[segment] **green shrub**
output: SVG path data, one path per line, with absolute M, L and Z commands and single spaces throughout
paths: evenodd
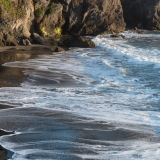
M 35 16 L 38 17 L 42 16 L 44 14 L 45 10 L 44 8 L 37 8 L 39 9 L 35 10 Z
M 23 17 L 26 13 L 25 9 L 21 7 L 17 7 L 16 9 L 15 7 L 14 13 L 16 18 L 21 17 Z
M 9 1 L 11 0 L 0 0 L 0 3 L 8 13 L 11 9 L 12 11 L 12 7 L 13 7 L 11 2 Z
M 56 6 L 54 2 L 53 1 L 50 5 L 48 12 L 49 10 L 49 14 L 53 13 L 56 9 Z
M 21 7 L 23 6 L 20 6 L 16 7 L 15 4 L 10 2 L 10 0 L 0 0 L 0 6 L 2 6 L 5 11 L 9 14 L 10 18 L 14 18 L 23 17 L 26 13 L 24 8 Z M 2 12 L 1 10 L 0 16 L 2 19 L 3 16 Z

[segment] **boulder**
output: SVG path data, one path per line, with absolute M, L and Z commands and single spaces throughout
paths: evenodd
M 131 0 L 121 0 L 122 5 L 124 14 L 124 18 L 127 25 L 127 28 L 134 28 L 136 27 L 140 29 L 150 29 L 148 30 L 158 29 L 159 31 L 160 27 L 160 1 L 158 0 Z
M 54 52 L 61 52 L 66 51 L 61 47 L 56 46 Z
M 46 47 L 43 49 L 49 51 L 54 52 L 61 52 L 65 51 L 65 49 L 61 47 L 57 46 L 49 46 L 47 47 Z
M 31 46 L 31 43 L 29 39 L 23 39 L 22 42 L 23 45 L 27 46 Z
M 112 38 L 116 38 L 120 37 L 124 39 L 125 39 L 125 35 L 123 34 L 113 34 L 109 36 Z
M 95 44 L 91 39 L 80 36 L 76 34 L 72 34 L 71 36 L 63 41 L 64 44 L 69 47 L 74 47 L 89 48 L 95 48 L 96 47 Z
M 31 36 L 34 43 L 44 45 L 45 43 L 45 41 L 43 37 L 36 33 L 33 33 L 32 36 Z

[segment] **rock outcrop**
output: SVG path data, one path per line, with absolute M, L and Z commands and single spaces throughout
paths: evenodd
M 160 0 L 94 0 L 26 0 L 0 0 L 0 46 L 7 45 L 16 45 L 20 44 L 29 45 L 34 42 L 43 44 L 43 37 L 51 38 L 60 37 L 61 34 L 70 35 L 74 33 L 81 36 L 88 35 L 94 35 L 106 33 L 112 33 L 116 34 L 125 30 L 125 21 L 128 28 L 132 28 L 136 27 L 142 29 L 160 29 Z
M 127 25 L 127 28 L 132 28 L 136 27 L 140 29 L 150 29 L 148 30 L 158 29 L 159 31 L 160 27 L 160 1 L 158 0 L 121 0 L 123 10 L 124 14 L 124 18 Z
M 29 38 L 31 33 L 33 29 L 34 12 L 34 8 L 32 0 L 22 1 L 24 0 L 0 0 L 0 30 L 1 34 L 0 37 L 0 41 L 1 45 L 18 45 L 19 38 L 23 37 L 27 37 Z
M 124 31 L 126 22 L 128 28 L 132 28 L 136 27 L 142 29 L 147 29 L 151 30 L 156 29 L 160 30 L 160 0 L 94 0 L 26 0 L 0 0 L 0 46 L 7 45 L 16 45 L 20 44 L 29 45 L 34 42 L 38 43 L 43 44 L 43 37 L 51 38 L 58 37 L 62 34 L 70 35 L 74 33 L 81 36 L 88 35 L 94 35 L 106 33 L 113 33 L 115 34 Z
M 85 0 L 56 0 L 50 1 L 44 0 L 40 0 L 34 3 L 35 7 L 35 16 L 37 27 L 41 33 L 50 36 L 54 36 L 58 33 L 56 33 L 56 28 L 61 28 L 63 33 L 68 34 L 75 33 L 81 35 L 95 35 L 105 33 L 119 32 L 124 31 L 125 27 L 125 25 L 123 17 L 123 13 L 121 5 L 120 0 Z
M 67 38 L 64 40 L 63 41 L 64 45 L 70 47 L 74 47 L 89 48 L 95 48 L 96 47 L 94 42 L 90 39 L 89 38 L 85 38 L 76 34 L 72 34 L 69 38 Z
M 27 43 L 32 42 L 33 33 L 37 33 L 44 37 L 52 38 L 58 36 L 62 34 L 68 34 L 75 33 L 81 35 L 95 35 L 105 33 L 111 33 L 124 31 L 125 25 L 123 17 L 123 13 L 121 5 L 120 0 L 26 0 L 0 0 L 0 45 L 14 45 L 23 44 L 23 39 L 27 39 Z
M 60 37 L 61 34 L 70 35 L 76 34 L 80 36 L 89 35 L 94 35 L 106 33 L 111 33 L 115 34 L 121 32 L 125 30 L 125 21 L 128 28 L 132 28 L 136 27 L 142 29 L 149 29 L 151 30 L 156 29 L 160 30 L 160 0 L 94 0 L 0 0 L 0 46 L 7 45 L 16 45 L 20 44 L 27 45 L 31 45 L 31 43 L 36 43 L 45 44 L 45 40 L 42 38 L 51 38 Z
M 63 4 L 59 3 L 56 3 L 52 0 L 37 0 L 39 1 L 34 0 L 35 14 L 35 30 L 40 34 L 45 37 L 53 37 L 62 33 L 61 29 L 62 27 L 65 23 L 65 21 L 63 17 Z M 57 33 L 57 30 L 59 30 L 59 33 Z
M 125 27 L 125 25 L 123 17 L 123 13 L 121 5 L 120 0 L 71 0 L 60 0 L 60 3 L 64 5 L 65 6 L 63 12 L 64 13 L 63 17 L 65 20 L 64 31 L 67 33 L 71 33 L 73 32 L 82 35 L 95 35 L 105 33 L 120 32 L 124 31 Z

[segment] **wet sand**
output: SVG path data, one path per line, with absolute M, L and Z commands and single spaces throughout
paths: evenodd
M 123 129 L 123 126 L 119 125 L 119 128 L 114 127 L 112 124 L 108 124 L 105 122 L 101 122 L 93 121 L 92 119 L 88 119 L 84 117 L 79 117 L 68 112 L 55 112 L 57 111 L 51 112 L 50 110 L 37 108 L 16 108 L 13 110 L 8 112 L 6 109 L 12 108 L 15 106 L 11 106 L 0 104 L 0 109 L 4 109 L 2 115 L 6 115 L 6 117 L 10 117 L 10 115 L 16 115 L 14 120 L 15 124 L 15 128 L 25 127 L 28 128 L 32 128 L 35 124 L 35 128 L 39 126 L 41 118 L 46 119 L 46 124 L 48 124 L 48 120 L 53 123 L 51 129 L 55 131 L 50 133 L 59 132 L 58 136 L 63 135 L 62 140 L 66 140 L 62 133 L 67 133 L 67 130 L 74 131 L 73 137 L 75 142 L 79 144 L 93 145 L 98 146 L 102 145 L 107 148 L 114 145 L 108 141 L 120 141 L 135 140 L 152 139 L 152 135 L 148 135 L 145 133 L 134 132 L 133 130 Z M 6 50 L 0 48 L 0 64 L 3 64 L 7 62 L 20 61 L 26 60 L 30 58 L 35 58 L 39 55 L 47 54 L 51 54 L 54 52 L 49 48 L 43 46 L 25 47 L 19 46 L 21 47 L 15 48 L 6 47 Z M 20 68 L 11 68 L 0 65 L 0 87 L 15 87 L 20 85 L 27 77 L 21 72 L 26 69 Z M 97 154 L 96 150 L 102 150 L 98 148 L 94 150 L 83 148 L 78 149 L 74 146 L 70 146 L 72 154 Z M 0 148 L 0 160 L 6 160 L 8 151 L 1 147 Z M 5 132 L 2 130 L 0 130 L 0 136 L 6 135 L 12 133 Z M 0 126 L 4 126 L 5 121 L 0 116 L 1 122 Z M 37 133 L 40 129 L 40 132 L 45 132 L 45 128 L 37 128 Z M 29 115 L 36 119 L 31 120 L 27 125 Z M 23 119 L 24 125 L 19 124 L 19 120 L 20 118 Z M 12 124 L 13 120 L 9 118 L 10 123 L 6 124 L 7 127 L 11 127 L 7 124 Z M 60 129 L 55 129 L 59 127 L 60 124 L 62 128 Z M 22 138 L 20 134 L 18 138 Z M 25 136 L 28 134 L 26 133 L 23 135 Z M 17 116 L 21 117 L 18 119 L 17 118 Z M 37 122 L 35 121 L 38 116 Z M 136 128 L 138 126 L 132 126 Z M 71 135 L 64 135 L 67 136 Z
M 146 133 L 138 132 L 128 129 L 124 129 L 120 124 L 118 128 L 109 123 L 101 121 L 97 121 L 87 118 L 80 116 L 74 115 L 73 113 L 65 112 L 53 111 L 45 109 L 30 107 L 32 108 L 16 108 L 13 110 L 4 110 L 0 115 L 0 120 L 3 124 L 9 128 L 20 128 L 24 131 L 20 133 L 22 134 L 17 134 L 10 137 L 10 140 L 17 145 L 16 148 L 19 148 L 19 152 L 22 146 L 23 149 L 28 149 L 28 143 L 34 145 L 30 148 L 39 149 L 43 152 L 53 150 L 62 151 L 67 158 L 62 157 L 58 159 L 63 159 L 69 160 L 70 159 L 83 160 L 77 155 L 92 155 L 93 157 L 99 154 L 102 150 L 106 152 L 111 151 L 122 149 L 126 149 L 127 145 L 123 144 L 133 141 L 145 141 L 149 138 L 151 142 L 158 140 Z M 58 155 L 53 152 L 52 159 L 57 159 Z M 57 147 L 59 141 L 63 142 L 64 146 Z M 34 128 L 34 132 L 27 132 L 25 131 L 31 128 Z M 6 117 L 9 121 L 5 122 L 2 115 L 6 115 Z M 143 127 L 137 125 L 132 128 Z M 32 155 L 34 160 L 34 154 L 30 153 L 30 158 Z M 21 123 L 18 122 L 21 118 Z M 96 159 L 95 157 L 90 159 Z M 7 117 L 10 117 L 9 120 Z M 14 124 L 12 123 L 14 120 Z M 39 143 L 37 142 L 42 141 Z M 145 125 L 144 128 L 145 131 Z
M 25 46 L 7 47 L 9 46 L 4 47 L 0 47 L 0 87 L 18 87 L 27 77 L 21 72 L 25 69 L 21 68 L 12 68 L 3 66 L 3 64 L 7 62 L 22 61 L 32 58 L 36 58 L 38 55 L 51 54 L 53 53 L 53 50 L 54 46 L 47 46 L 37 45 L 34 45 L 30 46 Z M 0 160 L 7 160 L 7 153 L 8 151 L 1 146 L 0 147 Z M 5 109 L 14 108 L 14 106 L 10 106 L 2 104 L 0 104 L 0 109 Z M 11 133 L 0 130 L 0 136 L 3 136 Z M 69 48 L 65 48 L 66 50 Z
M 20 86 L 20 85 L 27 77 L 22 72 L 22 71 L 27 69 L 22 68 L 15 68 L 17 67 L 12 68 L 3 66 L 2 64 L 5 64 L 6 62 L 23 61 L 27 60 L 28 59 L 32 59 L 37 57 L 40 55 L 46 55 L 53 54 L 53 48 L 54 50 L 55 46 L 46 46 L 38 45 L 35 45 L 31 46 L 25 46 L 7 47 L 1 47 L 0 50 L 0 87 L 15 87 Z M 66 50 L 69 48 L 63 48 Z
M 10 157 L 7 157 L 7 155 L 8 151 L 4 148 L 1 146 L 0 147 L 0 160 L 6 160 Z M 8 135 L 9 134 L 13 134 L 13 132 L 6 132 L 2 130 L 0 130 L 0 136 Z M 9 106 L 8 105 L 8 107 L 9 107 Z M 0 109 L 1 109 L 1 108 L 0 107 Z

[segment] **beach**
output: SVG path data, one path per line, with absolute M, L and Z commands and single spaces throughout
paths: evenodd
M 38 56 L 39 55 L 48 54 L 52 54 L 52 49 L 55 47 L 49 46 L 34 45 L 32 46 L 17 46 L 15 47 L 11 46 L 1 47 L 0 50 L 0 87 L 17 87 L 25 80 L 26 76 L 22 73 L 23 69 L 21 68 L 12 68 L 4 67 L 1 65 L 7 62 L 22 61 L 26 60 L 30 58 L 34 58 Z M 0 148 L 0 159 L 2 160 L 6 160 L 10 157 L 7 157 L 7 151 L 5 148 L 1 147 Z M 14 106 L 0 104 L 0 110 L 3 109 L 8 109 L 16 107 Z M 0 130 L 0 136 L 11 134 L 10 132 L 6 132 L 2 130 Z M 44 52 L 45 50 L 45 54 Z
M 0 117 L 0 160 L 105 160 L 159 160 L 160 154 L 160 46 L 160 0 L 136 0 L 132 1 L 128 0 L 37 0 L 0 0 Z
M 158 118 L 159 114 L 157 110 L 158 106 L 157 101 L 158 91 L 154 85 L 158 85 L 157 81 L 159 76 L 156 68 L 148 62 L 142 61 L 143 63 L 132 61 L 130 53 L 134 57 L 138 56 L 137 52 L 142 50 L 140 56 L 145 56 L 150 56 L 148 50 L 143 48 L 143 37 L 141 43 L 141 38 L 138 39 L 133 37 L 129 38 L 130 33 L 126 33 L 126 40 L 119 37 L 112 39 L 108 35 L 98 36 L 93 39 L 97 45 L 97 48 L 71 48 L 70 50 L 57 53 L 43 46 L 32 48 L 31 47 L 8 49 L 5 53 L 1 53 L 2 68 L 0 74 L 0 80 L 1 84 L 0 93 L 0 129 L 7 131 L 11 131 L 15 134 L 0 137 L 0 141 L 3 147 L 13 154 L 10 154 L 14 160 L 19 159 L 27 160 L 32 159 L 42 159 L 51 160 L 49 159 L 66 160 L 99 159 L 103 160 L 116 158 L 120 160 L 136 159 L 145 160 L 156 151 L 159 145 L 158 126 L 159 122 Z M 158 44 L 155 38 L 153 46 L 156 48 Z M 154 78 L 148 80 L 148 73 L 153 73 L 149 76 Z M 154 156 L 155 160 L 159 156 L 158 152 Z M 132 45 L 138 45 L 138 47 L 133 48 Z M 150 43 L 149 37 L 146 43 Z M 7 153 L 3 149 L 1 153 Z M 146 51 L 148 55 L 143 55 Z M 151 86 L 149 89 L 145 86 Z M 142 46 L 142 49 L 137 48 Z M 123 48 L 127 48 L 127 51 Z
M 7 152 L 8 152 L 6 149 L 1 146 L 0 147 L 0 159 L 2 160 L 6 160 L 10 157 L 7 156 Z M 13 134 L 13 132 L 6 132 L 2 130 L 0 130 L 0 136 L 9 135 L 9 134 Z M 3 109 L 9 108 L 9 106 L 6 106 L 0 105 L 0 109 L 4 108 Z

